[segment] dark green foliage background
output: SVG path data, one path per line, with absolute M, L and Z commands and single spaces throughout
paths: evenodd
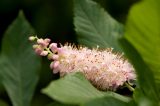
M 15 19 L 18 14 L 19 10 L 21 9 L 23 10 L 26 17 L 29 21 L 36 31 L 38 35 L 45 37 L 50 37 L 55 41 L 57 41 L 63 43 L 67 41 L 72 42 L 76 42 L 75 35 L 73 29 L 73 25 L 72 20 L 73 22 L 72 6 L 73 8 L 72 0 L 0 0 L 0 35 L 2 38 L 2 35 L 11 22 Z M 94 0 L 99 3 L 113 16 L 118 20 L 122 22 L 125 22 L 126 16 L 130 6 L 138 0 Z

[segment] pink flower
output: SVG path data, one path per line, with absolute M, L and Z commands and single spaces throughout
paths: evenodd
M 62 47 L 57 47 L 57 43 L 52 43 L 49 45 L 49 43 L 42 39 L 37 39 L 37 44 L 41 46 L 42 50 L 39 54 L 40 55 L 45 51 L 44 56 L 48 55 L 49 58 L 53 61 L 50 66 L 53 71 L 53 73 L 55 73 L 59 72 L 61 77 L 62 77 L 67 74 L 75 72 L 82 72 L 85 76 L 93 85 L 102 90 L 114 90 L 118 87 L 123 85 L 126 81 L 134 80 L 136 79 L 136 75 L 133 66 L 128 62 L 129 61 L 124 59 L 122 55 L 118 54 L 112 52 L 112 49 L 100 50 L 97 49 L 99 48 L 93 49 L 89 49 L 85 47 L 82 47 L 76 48 L 70 45 L 60 46 Z M 50 47 L 48 49 L 47 46 L 49 46 Z M 38 49 L 36 47 L 35 51 Z M 48 51 L 47 53 L 46 51 L 47 49 Z

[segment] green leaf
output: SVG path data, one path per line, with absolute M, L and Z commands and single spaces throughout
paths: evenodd
M 74 0 L 74 16 L 75 14 L 74 20 L 75 30 L 78 36 L 78 39 L 79 43 L 92 48 L 93 47 L 97 47 L 97 45 L 101 47 L 99 48 L 104 48 L 111 47 L 118 51 L 120 51 L 121 50 L 118 44 L 117 39 L 123 35 L 123 26 L 116 21 L 102 8 L 96 3 L 90 0 Z
M 30 102 L 33 95 L 34 90 L 38 80 L 39 75 L 38 71 L 40 67 L 40 61 L 38 57 L 35 54 L 32 49 L 32 47 L 29 41 L 28 40 L 28 36 L 29 38 L 30 34 L 34 34 L 34 32 L 32 28 L 25 18 L 22 12 L 20 12 L 18 16 L 14 22 L 9 27 L 5 33 L 4 36 L 2 43 L 2 47 L 0 63 L 0 68 L 1 66 L 0 73 L 2 78 L 2 82 L 12 102 L 13 106 L 30 106 Z
M 67 75 L 63 78 L 60 79 L 56 81 L 51 82 L 49 86 L 47 88 L 43 89 L 43 93 L 47 94 L 49 96 L 53 99 L 54 99 L 63 103 L 72 104 L 81 104 L 93 99 L 106 96 L 111 97 L 113 97 L 122 101 L 126 102 L 130 101 L 130 99 L 115 93 L 111 92 L 103 92 L 99 91 L 91 85 L 89 81 L 85 79 L 84 75 L 81 73 L 72 73 Z
M 5 92 L 4 85 L 3 87 L 2 81 L 2 77 L 0 73 L 0 93 Z M 1 62 L 2 58 L 0 54 L 0 64 L 2 64 L 2 60 Z
M 138 89 L 136 88 L 133 95 L 134 99 L 135 100 L 138 105 L 139 103 L 139 106 L 143 105 L 144 106 L 155 106 L 155 105 L 159 106 L 156 102 L 154 105 L 154 103 L 151 99 L 147 98 L 139 88 Z
M 136 102 L 138 103 L 139 102 L 141 98 L 145 97 L 141 89 L 137 88 L 136 88 L 133 93 L 133 97 Z
M 146 106 L 157 106 L 155 105 L 159 106 L 156 101 L 156 103 L 155 103 L 149 98 L 146 97 L 143 93 L 141 89 L 137 88 L 136 88 L 133 95 L 134 99 L 135 100 L 138 105 L 139 103 L 139 106 L 143 106 L 141 105 Z
M 9 106 L 6 102 L 0 99 L 0 106 Z
M 55 102 L 55 101 L 45 106 L 77 106 L 77 105 L 65 104 L 64 104 L 57 102 Z
M 47 94 L 49 96 L 54 99 L 59 101 L 63 103 L 76 104 L 83 103 L 91 99 L 104 96 L 103 93 L 102 93 L 92 86 L 85 78 L 81 73 L 75 73 L 77 74 L 73 74 L 67 75 L 67 76 L 56 81 L 53 81 L 48 87 L 43 90 L 43 93 Z
M 160 49 L 159 45 L 160 45 L 160 7 L 160 1 L 158 0 L 144 0 L 137 4 L 132 7 L 130 12 L 129 15 L 127 23 L 125 29 L 126 30 L 125 37 L 135 48 L 138 51 L 145 62 L 153 72 L 154 76 L 155 80 L 156 78 L 156 84 L 157 82 L 160 86 Z
M 156 87 L 155 80 L 154 82 L 153 74 L 150 68 L 147 66 L 142 58 L 132 45 L 124 38 L 120 40 L 121 46 L 122 44 L 123 49 L 128 57 L 131 61 L 133 65 L 136 70 L 137 76 L 137 80 L 141 90 L 141 92 L 143 92 L 145 96 L 156 103 L 159 102 L 159 93 Z
M 112 97 L 104 97 L 102 98 L 94 99 L 82 105 L 83 106 L 128 106 L 126 102 L 121 101 Z

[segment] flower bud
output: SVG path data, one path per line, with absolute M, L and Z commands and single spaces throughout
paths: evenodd
M 36 54 L 39 55 L 41 54 L 43 50 L 40 48 L 36 48 L 35 51 Z
M 35 44 L 33 45 L 33 49 L 35 49 L 39 47 L 39 45 Z
M 54 60 L 58 60 L 59 56 L 57 55 L 53 55 L 52 58 Z
M 31 36 L 29 38 L 30 41 L 34 41 L 36 38 L 37 37 Z
M 51 40 L 48 38 L 44 39 L 45 42 L 49 44 Z
M 49 47 L 53 53 L 56 53 L 57 51 L 57 43 L 51 43 Z
M 47 56 L 48 55 L 48 51 L 43 51 L 39 54 L 42 56 Z

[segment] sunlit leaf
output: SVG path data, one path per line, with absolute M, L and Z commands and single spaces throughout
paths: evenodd
M 136 88 L 134 92 L 133 97 L 137 104 L 147 106 L 153 106 L 157 105 L 158 106 L 158 102 L 153 102 L 153 100 L 144 95 L 141 89 L 137 88 Z
M 144 0 L 137 4 L 132 7 L 130 12 L 129 15 L 126 27 L 125 28 L 125 37 L 135 48 L 138 51 L 145 62 L 153 72 L 154 76 L 155 80 L 156 78 L 156 83 L 160 84 L 160 46 L 159 48 L 160 42 L 160 2 L 159 0 Z M 145 72 L 144 70 L 144 74 L 145 76 Z
M 155 103 L 159 102 L 159 93 L 156 86 L 154 79 L 153 74 L 150 68 L 147 66 L 142 58 L 135 49 L 127 40 L 123 38 L 123 39 L 120 40 L 120 42 L 127 56 L 131 61 L 133 65 L 135 68 L 137 74 L 137 78 L 138 84 L 140 88 L 140 92 L 138 92 L 138 96 L 139 95 L 138 97 L 137 96 L 135 100 L 136 102 L 138 98 L 139 97 L 139 99 L 142 94 L 140 93 L 143 93 L 144 96 L 149 99 Z

